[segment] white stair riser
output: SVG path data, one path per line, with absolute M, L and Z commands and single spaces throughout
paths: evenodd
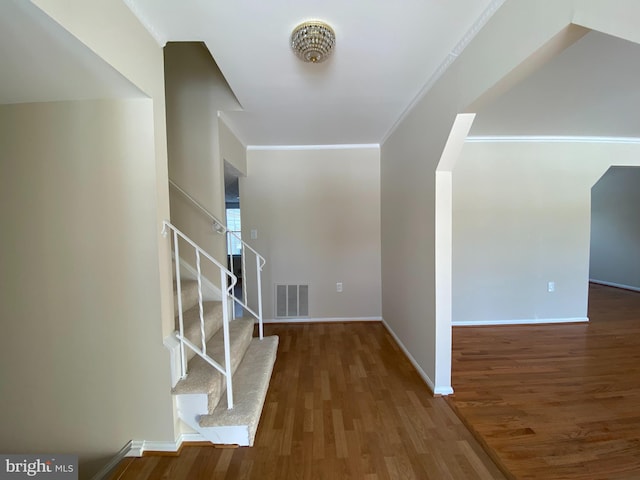
M 208 394 L 180 394 L 176 396 L 176 402 L 179 418 L 196 431 L 200 430 L 199 421 L 200 416 L 208 413 Z
M 224 396 L 215 410 L 210 409 L 206 402 L 206 394 L 178 394 L 176 400 L 179 415 L 182 420 L 208 440 L 217 444 L 236 444 L 242 446 L 252 446 L 255 438 L 259 420 L 265 399 L 276 355 L 278 342 L 278 337 L 265 337 L 264 340 L 253 339 L 245 357 L 234 375 L 234 394 L 237 398 L 233 410 L 226 409 L 226 400 Z

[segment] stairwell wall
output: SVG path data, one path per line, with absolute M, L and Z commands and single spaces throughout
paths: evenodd
M 238 150 L 231 141 L 231 133 L 226 129 L 221 137 L 218 111 L 240 109 L 239 104 L 204 44 L 199 42 L 170 42 L 164 48 L 166 83 L 168 152 L 169 162 L 169 177 L 178 185 L 220 220 L 225 222 L 224 181 L 224 163 L 221 154 L 221 140 L 226 152 L 231 151 L 231 162 L 237 156 L 233 154 Z M 171 219 L 173 223 L 216 259 L 226 266 L 226 237 L 213 231 L 212 222 L 179 193 L 171 189 Z M 203 263 L 205 276 L 216 285 L 220 284 L 219 271 Z M 180 256 L 194 267 L 195 260 L 184 249 Z M 235 162 L 242 167 L 242 157 Z
M 23 105 L 2 107 L 2 147 L 2 166 L 13 173 L 2 174 L 2 218 L 9 214 L 12 233 L 2 237 L 2 292 L 12 296 L 1 304 L 12 312 L 1 318 L 11 318 L 12 344 L 3 358 L 2 428 L 2 450 L 16 452 L 60 452 L 80 454 L 80 478 L 89 478 L 131 440 L 176 441 L 169 374 L 169 355 L 162 344 L 163 334 L 173 323 L 170 253 L 168 242 L 161 235 L 161 222 L 169 215 L 163 63 L 162 50 L 123 2 L 108 0 L 33 0 L 36 5 L 142 91 L 145 98 Z M 4 270 L 4 258 L 13 258 L 10 268 Z
M 158 271 L 156 207 L 151 100 L 143 99 L 123 101 L 58 102 L 0 107 L 0 157 L 3 163 L 0 178 L 0 253 L 2 257 L 0 307 L 6 341 L 0 354 L 2 381 L 0 451 L 16 453 L 60 452 L 80 455 L 80 478 L 88 478 L 132 439 L 173 440 L 172 404 L 167 354 L 162 344 Z

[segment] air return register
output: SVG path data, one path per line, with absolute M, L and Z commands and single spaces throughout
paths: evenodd
M 294 285 L 276 284 L 275 292 L 276 294 L 276 317 L 282 318 L 301 317 L 306 317 L 309 315 L 308 300 L 308 295 L 309 285 Z

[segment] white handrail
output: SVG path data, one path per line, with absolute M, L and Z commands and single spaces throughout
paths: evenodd
M 171 180 L 169 180 L 169 184 L 177 191 L 180 193 L 210 219 L 214 222 L 214 227 L 218 233 L 228 233 L 237 239 L 243 246 L 248 249 L 261 259 L 262 267 L 267 262 L 262 255 L 253 248 L 234 232 L 228 230 L 224 223 L 220 220 L 184 190 Z
M 236 304 L 240 305 L 245 311 L 249 313 L 258 321 L 259 329 L 259 338 L 263 339 L 263 321 L 261 273 L 266 262 L 265 258 L 261 255 L 238 235 L 234 232 L 227 229 L 225 224 L 214 215 L 184 190 L 171 180 L 169 180 L 169 185 L 195 206 L 198 210 L 209 218 L 213 223 L 213 227 L 216 232 L 221 234 L 226 232 L 227 236 L 227 245 L 229 245 L 229 236 L 233 237 L 241 244 L 242 252 L 242 261 L 241 270 L 243 279 L 246 279 L 246 251 L 247 249 L 255 255 L 256 261 L 257 312 L 248 305 L 248 291 L 246 282 L 243 283 L 243 299 L 237 298 L 234 293 L 235 282 L 229 288 L 230 296 Z M 228 251 L 231 261 L 231 271 L 234 271 L 233 255 Z M 232 311 L 232 317 L 235 318 L 235 307 Z
M 222 234 L 227 231 L 225 224 L 214 215 L 184 190 L 171 180 L 169 180 L 169 185 L 172 187 L 182 195 L 201 211 L 205 215 L 211 220 L 213 221 L 213 226 L 215 231 Z
M 162 233 L 165 237 L 170 229 L 173 233 L 173 242 L 175 255 L 179 330 L 175 337 L 180 341 L 181 363 L 181 378 L 185 378 L 187 374 L 186 356 L 184 347 L 187 346 L 224 375 L 226 380 L 227 405 L 229 409 L 233 408 L 233 392 L 230 347 L 229 318 L 229 298 L 233 298 L 232 291 L 237 281 L 237 277 L 224 266 L 201 248 L 170 222 L 164 220 Z M 201 258 L 205 258 L 218 268 L 220 272 L 220 284 L 222 295 L 224 359 L 224 366 L 222 366 L 207 354 L 203 305 Z M 182 307 L 181 280 L 181 268 L 179 258 L 179 238 L 195 249 L 197 270 L 198 300 L 201 338 L 202 348 L 198 347 L 184 336 L 184 321 Z

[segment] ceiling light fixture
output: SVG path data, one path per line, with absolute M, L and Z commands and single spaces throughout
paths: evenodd
M 332 53 L 335 43 L 335 32 L 329 25 L 321 21 L 315 20 L 311 20 L 302 23 L 295 28 L 291 35 L 291 47 L 299 58 L 305 62 L 318 63 L 325 61 Z

